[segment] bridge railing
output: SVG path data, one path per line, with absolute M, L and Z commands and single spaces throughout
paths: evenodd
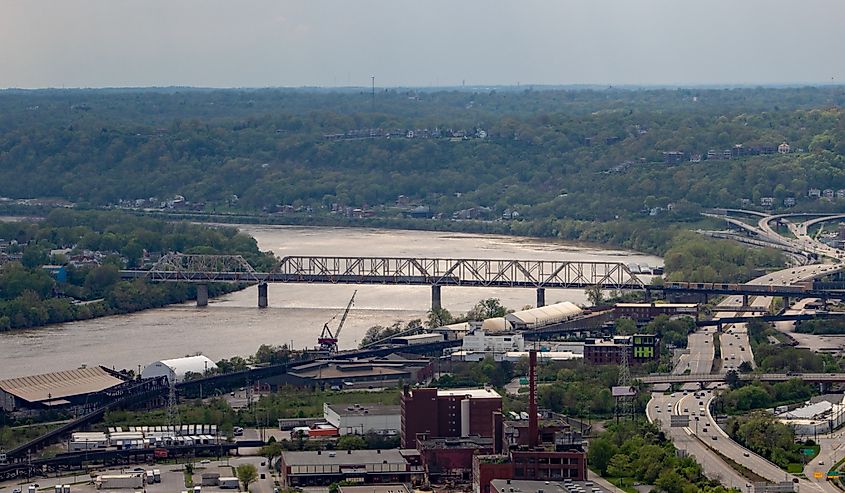
M 384 284 L 403 284 L 449 286 L 564 288 L 580 288 L 596 285 L 606 289 L 641 289 L 646 286 L 624 263 L 616 262 L 489 259 L 424 258 L 402 257 L 286 256 L 269 272 L 257 272 L 240 256 L 171 254 L 162 258 L 148 271 L 121 271 L 124 278 L 141 278 L 156 282 L 170 281 L 202 283 L 219 282 L 244 282 L 253 283 L 276 282 Z
M 623 263 L 535 260 L 427 258 L 383 257 L 340 257 L 288 256 L 269 275 L 270 279 L 277 275 L 306 281 L 310 279 L 327 279 L 339 282 L 369 279 L 383 279 L 385 283 L 398 284 L 468 285 L 473 286 L 578 287 L 593 285 L 619 289 L 645 286 Z

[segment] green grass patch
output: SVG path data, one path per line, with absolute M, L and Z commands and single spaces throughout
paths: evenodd
M 626 477 L 602 477 L 606 480 L 615 486 L 621 489 L 627 493 L 639 493 L 633 486 L 636 481 L 634 478 Z

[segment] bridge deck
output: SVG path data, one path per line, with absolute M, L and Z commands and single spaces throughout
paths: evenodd
M 175 255 L 165 256 L 149 270 L 121 270 L 121 277 L 128 279 L 140 278 L 155 282 L 176 282 L 209 283 L 213 282 L 280 283 L 381 284 L 492 287 L 583 288 L 596 285 L 606 289 L 644 289 L 644 284 L 625 264 L 618 262 L 429 258 L 393 257 L 339 257 L 287 256 L 271 272 L 256 272 L 241 256 Z
M 797 378 L 809 382 L 845 382 L 845 373 L 756 373 L 738 373 L 740 380 L 748 381 L 752 381 L 756 380 L 774 382 L 786 381 Z M 726 378 L 726 374 L 686 374 L 682 375 L 664 374 L 653 374 L 645 377 L 637 378 L 643 383 L 648 384 L 671 383 L 708 383 L 723 382 Z

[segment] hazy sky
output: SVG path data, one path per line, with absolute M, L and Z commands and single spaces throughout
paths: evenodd
M 492 84 L 667 84 L 845 82 L 845 0 L 416 0 L 0 0 L 0 87 L 203 86 L 232 87 L 369 85 L 372 74 L 378 86 L 483 85 Z

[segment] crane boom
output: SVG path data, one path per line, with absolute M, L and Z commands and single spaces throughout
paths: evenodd
M 333 336 L 338 339 L 341 331 L 350 310 L 353 305 L 355 297 L 357 290 L 355 290 L 352 295 L 340 321 L 337 329 Z

